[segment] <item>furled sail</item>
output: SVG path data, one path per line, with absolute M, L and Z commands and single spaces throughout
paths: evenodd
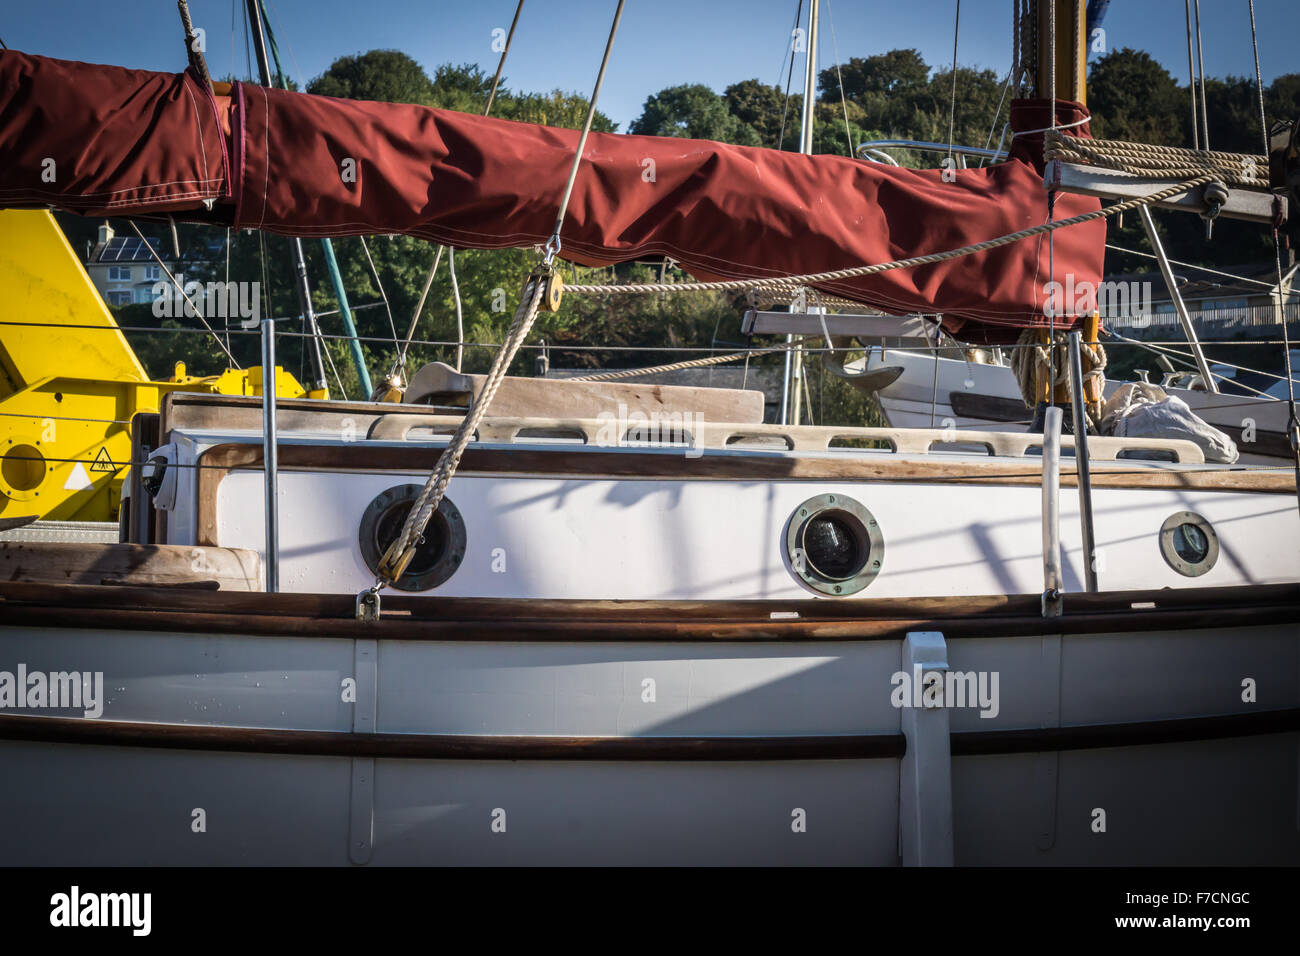
M 229 94 L 214 96 L 190 73 L 168 74 L 57 60 L 10 51 L 0 53 L 0 206 L 49 206 L 87 215 L 160 215 L 308 237 L 403 233 L 463 248 L 518 247 L 544 243 L 550 234 L 578 136 L 577 132 L 410 105 L 351 101 L 232 83 Z M 587 265 L 604 265 L 652 255 L 669 255 L 699 279 L 727 279 L 809 274 L 954 249 L 1048 221 L 1048 196 L 1041 179 L 1041 131 L 1051 120 L 1047 101 L 1019 101 L 1012 107 L 1012 160 L 989 167 L 953 171 L 901 169 L 846 157 L 799 154 L 696 140 L 592 133 L 562 232 L 563 257 Z M 944 313 L 951 329 L 966 320 L 1007 329 L 1042 323 L 1049 239 L 1040 236 L 942 263 L 824 284 L 822 290 L 894 312 Z M 1106 224 L 1101 219 L 1054 232 L 1053 273 L 1060 282 L 1098 283 L 1102 267 Z M 1097 199 L 1060 194 L 1051 213 L 1057 220 L 1099 208 Z M 1086 110 L 1078 104 L 1058 102 L 1057 120 L 1086 135 Z

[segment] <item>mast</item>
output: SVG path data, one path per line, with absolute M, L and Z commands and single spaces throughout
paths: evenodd
M 808 25 L 806 67 L 803 104 L 801 119 L 800 154 L 811 155 L 813 150 L 814 115 L 817 69 L 817 53 L 819 18 L 819 0 L 810 0 Z M 787 394 L 783 403 L 783 424 L 800 424 L 802 415 L 803 351 L 802 344 L 786 353 L 785 383 Z M 787 335 L 787 342 L 802 342 L 802 336 Z

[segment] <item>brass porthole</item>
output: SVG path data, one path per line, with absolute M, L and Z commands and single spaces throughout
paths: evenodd
M 791 572 L 808 587 L 819 593 L 837 597 L 850 595 L 865 589 L 881 571 L 884 554 L 884 539 L 876 520 L 869 510 L 858 501 L 840 494 L 822 494 L 809 499 L 795 509 L 787 524 L 785 538 L 786 559 Z
M 445 496 L 426 526 L 423 537 L 404 573 L 392 586 L 407 591 L 424 591 L 439 586 L 453 575 L 463 560 L 466 548 L 466 534 L 464 521 L 455 505 Z M 365 508 L 358 530 L 358 539 L 362 556 L 370 572 L 376 573 L 383 554 L 400 533 L 410 509 L 422 490 L 422 485 L 405 484 L 392 487 L 377 495 Z
M 1165 519 L 1159 534 L 1159 547 L 1164 560 L 1179 574 L 1190 577 L 1202 576 L 1216 565 L 1220 550 L 1217 534 L 1210 523 L 1203 517 L 1191 511 L 1180 511 Z

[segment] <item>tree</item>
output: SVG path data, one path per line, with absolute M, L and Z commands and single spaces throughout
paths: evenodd
M 820 72 L 818 83 L 821 98 L 825 101 L 839 101 L 841 79 L 844 97 L 861 107 L 863 122 L 874 128 L 888 131 L 891 137 L 905 137 L 913 135 L 916 113 L 933 113 L 934 104 L 930 96 L 930 69 L 916 49 L 904 49 L 862 58 L 851 58 L 836 71 L 834 67 Z
M 629 132 L 636 134 L 696 138 L 752 146 L 761 145 L 759 135 L 754 129 L 742 122 L 729 111 L 727 101 L 708 87 L 701 84 L 689 84 L 666 88 L 646 99 L 641 117 L 632 123 Z
M 797 150 L 799 141 L 799 118 L 802 107 L 802 95 L 792 94 L 788 99 L 779 86 L 769 86 L 754 78 L 733 84 L 724 91 L 723 98 L 729 111 L 737 120 L 753 130 L 762 146 L 782 149 Z
M 372 50 L 367 53 L 337 58 L 326 71 L 307 85 L 307 92 L 319 95 L 364 100 L 432 105 L 435 93 L 434 86 L 422 67 L 408 55 L 396 50 Z
M 1095 137 L 1163 145 L 1183 145 L 1190 142 L 1190 133 L 1184 131 L 1184 123 L 1190 123 L 1190 100 L 1171 75 L 1146 52 L 1125 47 L 1106 54 L 1091 65 L 1088 81 L 1088 105 L 1093 117 L 1091 127 Z

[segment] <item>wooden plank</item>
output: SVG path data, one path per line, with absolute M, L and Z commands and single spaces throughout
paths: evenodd
M 605 381 L 593 382 L 508 376 L 502 380 L 489 409 L 493 418 L 520 418 L 593 419 L 603 415 L 618 416 L 623 408 L 625 415 L 689 416 L 687 428 L 695 421 L 759 424 L 763 419 L 765 397 L 763 391 Z M 407 401 L 427 405 L 466 405 L 480 395 L 487 376 L 459 373 L 443 362 L 428 364 L 414 375 L 406 392 Z M 381 433 L 384 421 L 375 422 L 370 438 L 405 437 Z
M 368 624 L 355 620 L 353 594 L 325 594 L 196 592 L 153 588 L 116 588 L 0 582 L 0 616 L 6 624 L 212 633 L 395 640 L 510 641 L 818 641 L 901 640 L 909 630 L 941 630 L 948 638 L 1157 631 L 1224 626 L 1249 626 L 1300 622 L 1300 584 L 1068 594 L 1065 618 L 1042 618 L 1038 595 L 1003 595 L 889 599 L 766 601 L 599 601 L 457 598 L 385 595 L 382 620 Z M 772 619 L 773 610 L 798 616 Z
M 130 585 L 136 587 L 174 587 L 219 589 L 223 591 L 260 591 L 260 555 L 254 551 L 242 549 L 161 545 L 33 542 L 0 541 L 0 578 L 7 581 L 75 585 Z

